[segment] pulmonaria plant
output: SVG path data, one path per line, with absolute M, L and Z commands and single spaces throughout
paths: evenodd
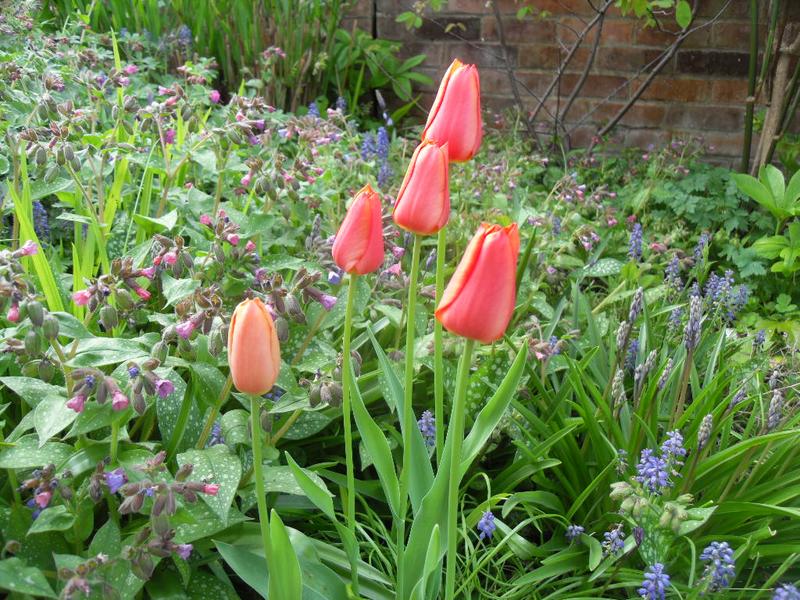
M 71 479 L 72 475 L 68 470 L 58 476 L 54 463 L 39 469 L 35 469 L 29 478 L 23 481 L 18 490 L 22 494 L 31 493 L 25 504 L 32 509 L 32 518 L 36 519 L 43 510 L 49 507 L 58 495 L 65 501 L 71 501 L 74 495 L 72 488 L 68 485 L 66 480 Z

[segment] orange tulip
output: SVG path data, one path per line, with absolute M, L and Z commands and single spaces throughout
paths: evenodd
M 349 273 L 364 274 L 371 272 L 379 268 L 384 260 L 384 247 L 381 214 L 381 202 L 378 194 L 367 184 L 356 195 L 335 237 L 332 249 L 333 259 L 340 268 Z
M 488 343 L 498 340 L 503 336 L 513 313 L 516 293 L 515 284 L 516 270 L 520 244 L 518 228 L 515 223 L 505 227 L 483 223 L 467 248 L 453 276 L 445 289 L 435 315 L 445 328 L 460 336 Z
M 472 158 L 479 149 L 482 136 L 482 121 L 480 103 L 480 86 L 478 70 L 475 65 L 464 64 L 455 59 L 442 80 L 422 135 L 423 139 L 432 140 L 441 145 L 448 144 L 449 160 L 453 162 L 463 162 Z
M 244 300 L 236 308 L 233 314 L 228 334 L 228 359 L 233 382 L 238 390 L 246 394 L 261 395 L 271 390 L 277 380 L 281 364 L 279 341 L 272 317 L 264 303 L 258 298 Z
M 450 209 L 447 143 L 440 147 L 430 140 L 425 140 L 415 150 L 394 205 L 393 218 L 396 224 L 403 229 L 422 235 L 429 235 L 437 232 L 448 222 Z

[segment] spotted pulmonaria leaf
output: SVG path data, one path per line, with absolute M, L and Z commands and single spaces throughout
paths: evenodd
M 28 535 L 52 531 L 63 531 L 72 527 L 75 522 L 75 515 L 69 512 L 66 507 L 62 505 L 58 505 L 44 509 L 28 530 Z
M 241 476 L 241 463 L 239 458 L 229 450 L 226 445 L 220 444 L 202 450 L 192 449 L 178 455 L 177 459 L 179 466 L 189 462 L 194 466 L 191 476 L 191 480 L 201 480 L 220 485 L 217 495 L 200 494 L 201 498 L 223 522 L 227 522 L 229 509 L 238 487 Z
M 50 598 L 56 598 L 56 594 L 53 591 L 44 575 L 39 569 L 32 567 L 28 567 L 21 559 L 15 557 L 0 561 L 0 589 L 4 589 L 14 593 L 27 594 L 34 596 L 42 596 Z
M 55 442 L 48 442 L 43 445 L 39 446 L 39 437 L 35 435 L 28 435 L 21 438 L 11 447 L 0 452 L 0 468 L 7 469 L 14 469 L 35 468 L 51 463 L 58 465 L 64 461 L 71 453 L 71 446 Z
M 52 437 L 70 425 L 77 418 L 78 413 L 66 406 L 66 398 L 58 396 L 44 398 L 36 407 L 34 411 L 34 426 L 39 438 L 39 446 L 41 447 Z

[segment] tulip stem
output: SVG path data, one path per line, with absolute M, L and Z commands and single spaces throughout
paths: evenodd
M 269 515 L 266 503 L 266 495 L 264 487 L 262 444 L 262 428 L 260 418 L 260 398 L 255 395 L 250 395 L 252 453 L 253 451 L 253 471 L 255 479 L 255 490 L 263 548 L 268 571 L 271 569 L 273 563 L 271 553 L 271 547 L 269 527 Z
M 454 598 L 457 555 L 456 557 L 458 534 L 458 495 L 461 476 L 461 452 L 463 440 L 465 416 L 466 393 L 468 384 L 472 352 L 475 341 L 467 338 L 458 370 L 455 393 L 450 423 L 448 429 L 448 439 L 452 435 L 451 455 L 448 492 L 447 513 L 448 522 L 447 529 L 446 586 L 445 600 L 450 600 Z
M 350 399 L 351 387 L 354 383 L 351 379 L 352 372 L 351 367 L 352 358 L 351 353 L 351 335 L 353 311 L 358 275 L 351 272 L 349 279 L 343 338 L 342 391 L 342 406 L 344 429 L 347 482 L 346 515 L 347 524 L 351 532 L 355 535 L 355 483 L 353 457 L 351 411 Z
M 434 379 L 435 445 L 437 466 L 441 464 L 444 439 L 444 387 L 443 344 L 443 328 L 438 319 L 434 319 Z M 444 287 L 444 276 L 446 245 L 446 226 L 438 231 L 437 244 L 435 286 L 435 301 L 437 308 L 442 296 Z
M 405 526 L 408 496 L 410 472 L 412 467 L 411 458 L 411 429 L 414 425 L 413 402 L 413 389 L 416 297 L 422 237 L 415 233 L 413 248 L 408 291 L 405 356 L 404 400 L 400 417 L 402 421 L 403 461 L 400 477 L 400 504 L 398 514 L 396 547 L 398 568 L 397 575 L 398 587 L 402 586 L 405 543 Z

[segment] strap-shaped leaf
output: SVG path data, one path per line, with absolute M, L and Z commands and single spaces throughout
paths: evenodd
M 321 486 L 305 473 L 305 472 L 294 460 L 288 452 L 285 453 L 287 462 L 291 469 L 297 483 L 311 502 L 333 521 L 336 522 L 332 499 L 329 491 Z
M 273 599 L 284 598 L 302 598 L 303 591 L 302 578 L 299 561 L 289 538 L 287 530 L 276 511 L 272 510 L 270 517 L 270 540 L 272 547 L 272 557 L 270 566 L 269 591 L 269 598 Z

